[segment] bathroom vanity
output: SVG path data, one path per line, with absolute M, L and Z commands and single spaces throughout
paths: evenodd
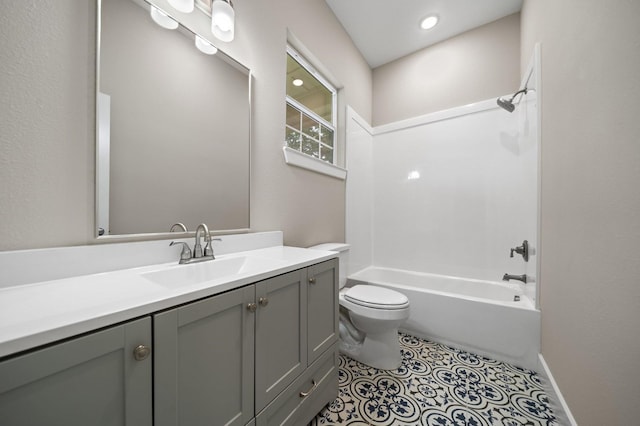
M 280 246 L 220 256 L 216 260 L 194 265 L 156 265 L 0 289 L 1 319 L 15 301 L 20 318 L 0 330 L 0 417 L 3 425 L 219 425 L 298 425 L 308 423 L 321 408 L 337 396 L 338 264 L 335 253 Z M 46 312 L 28 312 L 37 305 Z

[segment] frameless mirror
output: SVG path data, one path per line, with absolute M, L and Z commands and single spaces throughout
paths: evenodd
M 142 0 L 100 0 L 99 64 L 97 122 L 96 222 L 98 235 L 166 233 L 174 222 L 182 222 L 192 231 L 201 223 L 207 223 L 212 231 L 245 230 L 249 228 L 250 123 L 250 71 L 220 51 L 214 54 L 205 54 L 195 47 L 195 32 L 181 24 L 173 31 L 156 24 L 150 15 L 150 5 Z M 191 13 L 204 13 L 197 9 Z

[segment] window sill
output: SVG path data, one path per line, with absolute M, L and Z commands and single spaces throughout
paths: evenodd
M 342 180 L 346 180 L 347 170 L 343 168 L 334 165 L 299 152 L 285 146 L 283 150 L 285 162 L 290 165 L 306 169 Z

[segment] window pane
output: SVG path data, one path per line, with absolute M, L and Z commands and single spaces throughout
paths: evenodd
M 302 120 L 302 132 L 308 136 L 316 139 L 320 139 L 320 124 L 315 120 L 308 116 L 303 113 Z
M 300 151 L 300 133 L 291 129 L 287 127 L 285 130 L 286 134 L 285 136 L 286 144 L 289 147 L 298 151 Z
M 325 144 L 333 147 L 334 139 L 334 131 L 324 126 L 322 126 L 322 133 L 321 138 L 320 140 Z
M 323 85 L 310 73 L 297 62 L 291 55 L 287 54 L 287 95 L 294 99 L 330 123 L 332 122 L 332 103 L 333 93 Z
M 288 104 L 287 103 L 286 112 L 286 124 L 295 129 L 301 130 L 300 129 L 300 122 L 301 112 L 294 108 Z
M 333 163 L 333 149 L 322 146 L 321 149 L 321 159 L 330 163 Z
M 316 158 L 319 158 L 319 143 L 303 135 L 302 138 L 302 152 L 308 155 L 310 155 Z

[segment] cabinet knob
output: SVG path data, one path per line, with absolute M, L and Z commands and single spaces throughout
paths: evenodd
M 251 312 L 255 312 L 257 308 L 257 307 L 256 303 L 248 303 L 247 305 L 247 309 Z
M 315 284 L 316 282 L 316 281 L 315 277 L 310 277 L 312 278 L 308 278 L 310 279 L 308 280 L 310 284 Z
M 307 397 L 309 395 L 317 388 L 317 384 L 315 380 L 312 380 L 312 387 L 307 391 L 306 392 L 302 391 L 299 394 L 300 397 L 303 398 Z
M 142 361 L 144 360 L 150 355 L 151 351 L 150 347 L 143 345 L 139 345 L 134 349 L 133 353 L 135 361 Z
M 263 307 L 268 305 L 269 301 L 267 297 L 261 297 L 260 296 L 259 301 L 260 306 L 264 306 Z

